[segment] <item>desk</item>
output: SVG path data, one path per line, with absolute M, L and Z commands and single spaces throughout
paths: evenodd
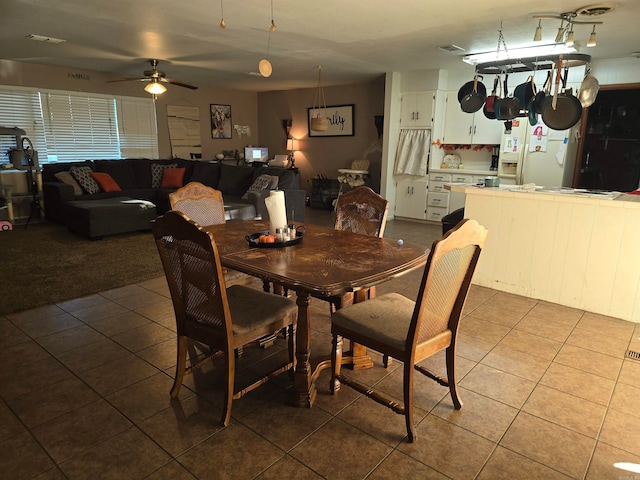
M 362 290 L 392 279 L 422 266 L 426 263 L 428 251 L 417 245 L 406 243 L 400 248 L 396 241 L 346 232 L 312 225 L 305 225 L 305 234 L 300 244 L 284 248 L 250 248 L 244 236 L 269 229 L 268 221 L 235 221 L 224 224 L 203 227 L 214 235 L 223 266 L 249 274 L 270 282 L 274 282 L 296 292 L 298 309 L 298 323 L 296 337 L 296 366 L 294 380 L 294 395 L 293 404 L 300 407 L 311 407 L 316 395 L 315 381 L 321 368 L 327 367 L 327 362 L 319 363 L 314 371 L 311 367 L 309 302 L 311 296 L 323 298 Z

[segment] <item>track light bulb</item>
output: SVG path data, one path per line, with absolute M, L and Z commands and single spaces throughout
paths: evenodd
M 594 25 L 588 41 L 586 45 L 588 47 L 594 47 L 597 45 L 596 38 L 596 34 L 595 30 L 596 26 Z
M 575 42 L 574 41 L 574 33 L 572 29 L 571 29 L 568 34 L 567 37 L 565 44 L 566 47 L 573 47 Z
M 565 29 L 563 25 L 563 21 L 561 21 L 561 24 L 559 28 L 555 38 L 554 43 L 559 43 L 563 42 L 564 39 Z
M 542 39 L 542 35 L 541 20 L 539 20 L 539 23 L 537 27 L 536 28 L 534 36 L 533 41 L 541 41 Z

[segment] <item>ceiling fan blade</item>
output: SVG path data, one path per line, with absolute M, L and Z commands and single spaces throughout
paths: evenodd
M 109 80 L 105 82 L 108 83 L 112 83 L 130 81 L 144 81 L 148 82 L 150 79 L 151 78 L 147 78 L 129 77 L 131 78 L 126 78 L 114 80 Z
M 162 78 L 161 81 L 167 83 L 178 86 L 191 89 L 194 90 L 198 89 L 198 87 L 178 81 L 170 79 L 164 78 Z

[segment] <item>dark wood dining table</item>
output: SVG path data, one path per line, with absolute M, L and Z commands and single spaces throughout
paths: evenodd
M 298 306 L 298 321 L 296 337 L 296 360 L 293 405 L 301 407 L 309 407 L 313 404 L 316 394 L 315 382 L 321 369 L 329 364 L 326 360 L 317 364 L 313 371 L 311 367 L 309 306 L 311 297 L 325 298 L 344 295 L 353 291 L 357 298 L 357 292 L 405 274 L 425 264 L 428 252 L 424 247 L 409 243 L 399 245 L 397 240 L 386 239 L 352 233 L 314 225 L 304 225 L 304 235 L 298 244 L 277 248 L 251 248 L 245 236 L 269 230 L 269 221 L 247 220 L 203 227 L 213 234 L 223 266 L 246 273 L 296 292 L 296 302 Z

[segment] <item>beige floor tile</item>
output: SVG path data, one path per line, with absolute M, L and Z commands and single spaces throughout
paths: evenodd
M 635 386 L 640 388 L 640 362 L 629 360 L 625 360 L 622 367 L 619 378 L 619 382 Z
M 565 344 L 560 351 L 554 360 L 555 362 L 614 380 L 616 379 L 620 371 L 623 362 L 622 358 L 617 358 L 595 352 L 571 345 Z
M 128 386 L 158 373 L 159 370 L 134 355 L 129 355 L 104 364 L 93 369 L 79 372 L 78 376 L 101 395 L 105 396 L 118 391 Z
M 47 452 L 58 464 L 67 459 L 83 452 L 130 427 L 131 423 L 104 400 L 98 400 L 39 425 L 32 430 L 34 436 Z
M 112 289 L 104 292 L 100 292 L 101 295 L 111 300 L 117 299 L 137 294 L 144 295 L 149 291 L 138 284 L 132 284 L 134 285 L 129 285 Z
M 607 413 L 605 419 L 599 438 L 600 441 L 607 444 L 631 453 L 640 457 L 640 435 L 637 434 L 640 432 L 640 418 L 626 414 L 623 412 L 610 408 Z
M 42 389 L 52 384 L 73 375 L 70 371 L 53 357 L 46 357 L 40 360 L 26 364 L 19 372 L 5 371 L 0 371 L 0 396 L 6 400 L 27 394 L 32 391 Z
M 27 342 L 32 339 L 19 328 L 5 318 L 0 318 L 0 349 L 5 349 L 18 344 Z
M 379 461 L 391 451 L 390 447 L 339 419 L 333 419 L 311 435 L 289 452 L 291 456 L 325 477 L 334 479 L 361 478 L 375 468 Z M 340 444 L 340 448 L 335 447 Z
M 185 468 L 176 461 L 172 461 L 166 464 L 145 478 L 145 480 L 164 480 L 168 479 L 173 480 L 193 480 L 196 478 Z
M 166 299 L 146 306 L 135 309 L 136 313 L 155 321 L 174 315 L 173 303 L 170 299 Z
M 8 314 L 7 317 L 11 322 L 18 326 L 38 320 L 66 313 L 65 311 L 56 305 L 48 305 L 29 310 Z
M 473 479 L 477 475 L 496 446 L 493 442 L 439 418 L 433 415 L 429 415 L 418 425 L 418 440 L 413 443 L 401 443 L 396 449 L 452 478 L 461 479 Z
M 72 312 L 73 316 L 83 321 L 83 322 L 91 324 L 92 322 L 112 316 L 126 313 L 128 310 L 122 306 L 110 301 L 104 302 L 84 307 Z
M 445 397 L 449 395 L 449 389 L 443 386 L 415 371 L 413 388 L 414 394 L 414 407 L 422 410 L 428 412 L 433 408 Z M 396 368 L 391 374 L 375 385 L 375 389 L 385 393 L 389 396 L 396 399 L 401 403 L 403 396 L 403 368 Z M 367 385 L 373 385 L 373 383 L 363 382 Z M 450 398 L 444 401 L 451 402 Z
M 567 326 L 573 327 L 577 324 L 584 314 L 583 310 L 573 308 L 557 304 L 541 301 L 531 309 L 527 315 L 555 322 Z
M 170 294 L 169 293 L 166 277 L 162 275 L 149 280 L 138 283 L 137 285 L 148 290 L 158 293 L 162 294 L 168 298 Z
M 602 315 L 589 312 L 586 312 L 575 328 L 587 330 L 594 333 L 603 334 L 624 340 L 629 341 L 633 333 L 635 325 L 634 323 Z
M 77 373 L 89 370 L 113 361 L 131 354 L 128 350 L 109 339 L 106 339 L 62 353 L 56 356 L 65 366 L 74 372 Z
M 520 313 L 523 315 L 527 313 L 538 303 L 532 299 L 518 295 L 499 291 L 486 302 L 487 305 L 491 305 L 498 308 L 503 308 L 511 311 Z
M 132 352 L 137 352 L 146 348 L 168 340 L 176 338 L 176 333 L 154 322 L 152 322 L 116 335 L 112 335 L 111 338 Z
M 495 347 L 495 343 L 479 339 L 459 332 L 458 334 L 456 351 L 458 356 L 477 362 L 479 362 L 491 349 Z
M 26 432 L 25 427 L 14 412 L 13 413 L 4 402 L 0 402 L 0 442 L 14 436 Z
M 107 336 L 113 336 L 139 327 L 145 325 L 151 324 L 153 322 L 147 318 L 132 311 L 128 311 L 91 322 L 91 327 Z
M 459 386 L 503 403 L 515 408 L 520 408 L 524 403 L 536 385 L 535 382 L 498 370 L 494 368 L 479 364 L 459 382 Z
M 625 480 L 635 480 L 640 476 L 638 472 L 631 472 L 615 465 L 622 463 L 635 464 L 636 469 L 640 462 L 640 456 L 634 455 L 601 442 L 598 442 L 591 462 L 587 473 L 586 480 L 600 480 L 604 479 Z
M 511 330 L 500 342 L 500 346 L 506 347 L 515 350 L 536 356 L 546 360 L 553 360 L 553 359 L 562 346 L 562 342 L 550 339 L 534 334 L 517 330 Z
M 39 361 L 50 356 L 43 348 L 31 339 L 30 341 L 17 344 L 4 349 L 0 349 L 0 373 L 7 372 L 9 373 L 16 372 L 23 368 L 26 364 Z
M 588 330 L 576 328 L 572 333 L 567 340 L 567 344 L 574 345 L 585 349 L 590 350 L 608 355 L 623 358 L 628 346 L 628 341 L 618 338 L 609 336 L 605 334 L 595 335 Z
M 465 317 L 464 321 L 460 321 L 459 332 L 491 343 L 497 343 L 509 333 L 510 329 L 503 325 L 498 324 L 495 322 L 485 320 L 481 318 L 476 318 L 475 313 Z
M 64 352 L 70 350 L 106 339 L 105 336 L 89 326 L 84 325 L 43 337 L 38 338 L 37 342 L 51 354 L 56 355 Z
M 450 402 L 441 401 L 430 413 L 451 423 L 455 424 L 487 439 L 497 443 L 518 413 L 517 409 L 460 387 L 459 394 L 464 407 L 457 411 Z
M 241 424 L 234 423 L 207 439 L 177 458 L 180 463 L 198 478 L 212 478 L 216 472 L 230 472 L 236 478 L 252 478 L 271 466 L 286 454 L 282 451 Z
M 154 471 L 161 465 L 170 461 L 170 456 L 137 429 L 132 427 L 83 452 L 61 463 L 60 468 L 69 479 L 75 479 L 100 478 L 108 470 L 110 478 L 120 478 L 124 479 L 145 478 L 150 473 Z
M 530 479 L 561 480 L 569 480 L 571 477 L 549 468 L 524 456 L 499 446 L 493 453 L 477 479 L 480 480 L 512 480 L 519 479 L 526 480 Z
M 539 383 L 548 386 L 560 391 L 606 406 L 609 402 L 615 385 L 615 381 L 571 367 L 553 362 Z
M 52 468 L 40 474 L 33 478 L 33 480 L 66 480 L 66 478 L 62 472 L 57 468 Z
M 592 438 L 596 438 L 606 411 L 606 407 L 542 385 L 538 385 L 522 408 L 522 411 L 543 419 L 570 429 Z
M 256 478 L 256 480 L 270 480 L 293 479 L 298 479 L 319 480 L 323 478 L 301 463 L 288 455 L 285 455 L 274 464 Z
M 497 291 L 489 288 L 473 284 L 472 283 L 468 294 L 468 298 L 470 298 L 481 303 L 484 303 L 495 295 L 496 295 Z
M 165 370 L 176 366 L 177 347 L 177 343 L 176 339 L 170 339 L 146 348 L 137 352 L 136 354 L 160 370 Z M 173 376 L 173 372 L 170 374 Z
M 533 381 L 539 381 L 551 363 L 550 361 L 522 352 L 514 350 L 501 346 L 497 346 L 482 359 L 480 363 L 527 379 Z
M 615 388 L 609 408 L 612 409 L 618 410 L 624 413 L 640 418 L 640 387 L 637 387 L 619 382 Z
M 523 318 L 523 314 L 521 312 L 509 310 L 487 304 L 480 305 L 470 313 L 473 317 L 505 326 L 510 328 L 516 325 Z
M 115 302 L 131 310 L 135 310 L 162 302 L 166 302 L 167 297 L 151 291 L 145 290 L 142 292 L 138 292 L 128 295 L 111 299 Z
M 26 432 L 13 436 L 0 442 L 0 468 L 3 478 L 10 479 L 14 479 L 31 478 L 40 473 L 51 469 L 54 465 L 43 449 L 33 438 L 29 433 Z
M 98 294 L 88 296 L 59 303 L 56 305 L 65 311 L 71 313 L 77 310 L 97 305 L 101 303 L 109 302 L 106 298 Z
M 26 334 L 35 339 L 83 325 L 81 321 L 66 312 L 64 312 L 59 315 L 43 318 L 26 323 L 22 323 L 20 327 Z
M 404 454 L 394 450 L 374 471 L 367 479 L 372 480 L 400 479 L 405 480 L 445 480 L 450 478 Z
M 573 478 L 582 478 L 586 471 L 591 454 L 595 444 L 595 440 L 584 435 L 528 414 L 521 412 L 518 416 L 501 441 L 499 445 L 563 473 Z
M 570 334 L 574 326 L 556 322 L 548 318 L 542 318 L 528 314 L 514 327 L 518 330 L 527 332 L 553 340 L 564 342 Z

